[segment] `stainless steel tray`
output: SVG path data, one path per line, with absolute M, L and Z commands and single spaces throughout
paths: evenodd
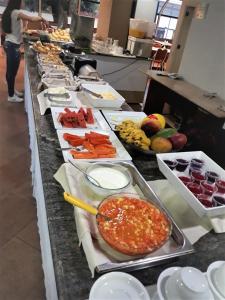
M 122 270 L 131 271 L 141 269 L 160 264 L 162 264 L 176 257 L 177 257 L 195 252 L 189 241 L 178 227 L 173 219 L 161 201 L 150 187 L 142 176 L 131 162 L 116 162 L 114 163 L 119 164 L 129 169 L 133 177 L 133 185 L 137 185 L 143 194 L 145 198 L 149 199 L 161 208 L 165 213 L 171 221 L 172 225 L 172 233 L 168 241 L 159 249 L 153 252 L 146 256 L 128 261 L 121 262 L 112 262 L 99 265 L 95 268 L 97 273 L 101 273 L 118 270 Z

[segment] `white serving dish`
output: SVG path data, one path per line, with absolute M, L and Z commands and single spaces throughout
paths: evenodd
M 85 159 L 74 159 L 69 150 L 70 149 L 72 149 L 72 147 L 68 142 L 64 140 L 63 135 L 65 133 L 75 134 L 80 136 L 84 136 L 85 134 L 90 132 L 90 129 L 79 129 L 75 131 L 70 129 L 64 129 L 60 130 L 57 130 L 57 133 L 59 141 L 62 151 L 65 163 L 69 161 L 68 160 L 76 161 L 80 160 L 81 161 L 131 161 L 132 159 L 128 152 L 126 150 L 121 143 L 113 131 L 94 130 L 95 132 L 107 135 L 109 135 L 111 141 L 113 146 L 117 149 L 117 154 L 115 158 L 105 158 Z
M 106 130 L 110 130 L 110 128 L 99 110 L 92 110 L 93 112 L 95 124 L 87 124 L 87 128 L 92 130 L 99 129 Z M 66 129 L 66 127 L 63 127 L 61 123 L 58 121 L 58 117 L 60 113 L 64 112 L 64 108 L 62 107 L 51 107 L 51 112 L 55 128 L 56 129 Z M 78 109 L 67 107 L 72 111 L 78 112 L 79 109 Z M 70 129 L 75 130 L 79 130 L 82 128 L 67 128 Z
M 214 279 L 215 272 L 223 263 L 224 265 L 224 261 L 216 261 L 212 263 L 208 266 L 207 273 L 207 277 L 209 284 L 210 287 L 213 293 L 214 297 L 215 300 L 221 300 L 225 299 L 221 293 L 220 293 L 216 287 L 215 282 L 215 277 Z
M 183 183 L 178 177 L 176 171 L 170 169 L 164 162 L 164 160 L 174 160 L 180 158 L 190 161 L 193 158 L 201 159 L 205 161 L 204 171 L 210 170 L 215 172 L 219 174 L 223 180 L 225 177 L 225 171 L 202 151 L 195 151 L 191 152 L 179 152 L 173 153 L 157 154 L 157 159 L 158 165 L 160 170 L 168 180 L 170 183 L 177 191 L 188 203 L 195 211 L 200 217 L 206 215 L 210 217 L 213 217 L 225 214 L 225 205 L 218 207 L 207 208 L 201 204 L 201 203 Z
M 126 120 L 131 120 L 138 123 L 139 122 L 141 122 L 147 115 L 143 112 L 125 111 L 118 112 L 112 111 L 108 111 L 104 110 L 102 113 L 109 124 L 112 130 L 115 130 L 115 126 L 120 124 L 121 123 Z
M 120 108 L 125 101 L 125 99 L 114 89 L 108 84 L 102 85 L 96 84 L 92 83 L 94 84 L 81 84 L 82 88 L 98 94 L 105 93 L 109 93 L 116 97 L 112 100 L 105 98 L 98 98 L 87 92 L 85 92 L 86 95 L 92 106 L 99 108 Z
M 157 293 L 159 300 L 172 300 L 170 296 L 170 299 L 167 295 L 166 290 L 166 285 L 167 281 L 170 277 L 172 275 L 177 271 L 183 269 L 180 267 L 172 267 L 165 269 L 159 276 L 157 283 Z M 209 288 L 209 292 L 207 298 L 204 299 L 208 300 L 212 300 L 214 299 L 212 291 Z M 177 299 L 175 300 L 182 299 L 179 297 L 173 297 L 173 300 Z M 206 278 L 207 280 L 207 276 L 205 272 L 204 275 Z M 193 299 L 195 298 L 191 298 L 189 299 Z M 210 286 L 208 287 L 210 288 Z
M 145 288 L 141 282 L 131 275 L 126 273 L 120 272 L 112 272 L 107 274 L 103 275 L 95 282 L 90 291 L 89 300 L 115 300 L 115 299 L 119 300 L 123 300 L 127 299 L 132 300 L 151 300 Z

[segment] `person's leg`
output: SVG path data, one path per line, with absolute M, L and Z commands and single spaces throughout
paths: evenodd
M 20 60 L 20 56 L 19 45 L 14 44 L 9 42 L 5 42 L 4 47 L 6 54 L 7 61 L 6 62 L 7 66 L 6 71 L 6 77 L 8 88 L 8 92 L 9 98 L 10 98 L 14 97 L 14 93 L 15 79 L 19 68 Z M 19 102 L 21 101 L 17 101 L 15 102 Z
M 6 79 L 8 87 L 8 93 L 9 97 L 12 97 L 14 94 L 14 85 L 15 81 L 14 70 L 14 51 L 12 47 L 11 43 L 7 42 L 4 43 L 4 47 L 6 54 Z

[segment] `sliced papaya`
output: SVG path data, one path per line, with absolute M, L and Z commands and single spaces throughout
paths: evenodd
M 95 151 L 95 147 L 89 142 L 90 141 L 84 140 L 83 145 L 84 148 L 91 152 Z
M 78 139 L 76 140 L 71 140 L 67 142 L 72 146 L 75 147 L 83 145 L 84 140 L 82 139 Z
M 99 156 L 96 153 L 87 151 L 88 152 L 81 152 L 73 150 L 71 150 L 70 153 L 72 154 L 73 158 L 80 159 L 87 159 L 96 158 Z
M 98 154 L 98 158 L 112 158 L 116 157 L 116 154 Z

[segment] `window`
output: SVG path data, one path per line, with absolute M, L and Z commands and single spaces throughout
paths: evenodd
M 166 6 L 163 11 L 160 17 L 158 27 L 156 33 L 156 37 L 160 39 L 169 39 L 169 40 L 173 39 L 173 37 L 176 27 L 180 9 L 181 5 L 181 1 L 177 0 L 171 0 Z M 158 0 L 158 4 L 156 14 L 155 22 L 157 23 L 158 21 L 160 11 L 166 0 L 162 1 L 163 0 L 159 1 Z

